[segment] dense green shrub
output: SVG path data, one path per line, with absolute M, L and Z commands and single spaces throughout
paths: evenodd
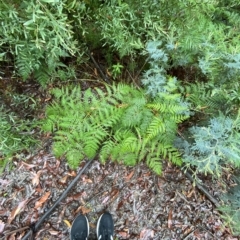
M 74 38 L 73 31 L 70 20 L 68 17 L 67 11 L 71 11 L 73 9 L 78 10 L 77 15 L 81 21 L 80 15 L 85 13 L 84 4 L 65 1 L 49 0 L 33 0 L 29 1 L 1 1 L 0 6 L 0 19 L 1 23 L 0 34 L 1 35 L 0 44 L 1 55 L 6 61 L 9 56 L 9 52 L 13 56 L 16 68 L 23 79 L 28 78 L 33 72 L 40 83 L 44 84 L 57 74 L 56 72 L 67 67 L 62 63 L 62 58 L 74 55 L 78 52 L 78 43 Z M 79 25 L 79 32 L 82 26 Z
M 220 113 L 224 114 L 226 116 L 236 116 L 237 112 L 238 112 L 240 100 L 239 96 L 240 90 L 239 86 L 240 86 L 239 82 L 235 82 L 226 84 L 222 84 L 221 86 L 217 86 L 210 82 L 198 82 L 194 83 L 188 83 L 184 85 L 179 85 L 180 92 L 185 96 L 185 100 L 191 105 L 191 112 L 200 118 L 200 121 L 204 121 L 214 117 Z
M 149 56 L 148 63 L 149 61 L 149 69 L 145 71 L 142 77 L 142 81 L 143 85 L 147 87 L 147 93 L 153 96 L 155 96 L 159 93 L 167 93 L 177 89 L 176 85 L 177 81 L 176 78 L 169 78 L 167 75 L 168 64 L 169 56 L 169 50 L 167 53 L 162 46 L 162 42 L 160 41 L 152 41 L 147 43 L 146 50 Z
M 195 167 L 197 172 L 205 173 L 205 174 L 209 173 L 215 176 L 220 177 L 223 168 L 227 167 L 229 165 L 239 168 L 240 166 L 240 137 L 239 133 L 240 127 L 240 113 L 237 118 L 234 120 L 228 117 L 220 116 L 216 118 L 212 118 L 207 126 L 198 127 L 194 126 L 189 129 L 189 134 L 187 140 L 181 139 L 176 140 L 176 146 L 182 150 L 183 154 L 182 158 L 186 168 Z
M 11 113 L 2 107 L 0 109 L 0 134 L 1 138 L 0 143 L 0 174 L 4 169 L 5 165 L 7 164 L 14 154 L 24 149 L 29 149 L 36 141 L 32 136 L 31 132 L 32 130 L 33 122 L 35 121 L 22 120 L 17 116 L 13 113 Z
M 187 68 L 195 68 L 196 74 L 201 73 L 216 83 L 225 82 L 229 80 L 233 81 L 239 71 L 239 48 L 238 33 L 240 25 L 239 3 L 234 0 L 226 2 L 218 2 L 214 0 L 198 1 L 198 2 L 189 0 L 185 1 L 172 0 L 168 1 L 162 0 L 151 1 L 147 0 L 143 1 L 139 5 L 139 1 L 126 0 L 124 1 L 112 1 L 108 4 L 104 4 L 99 8 L 97 14 L 93 16 L 97 19 L 96 23 L 102 29 L 101 33 L 104 44 L 108 44 L 114 51 L 118 50 L 120 56 L 129 55 L 134 55 L 138 52 L 143 53 L 147 42 L 152 41 L 162 41 L 161 49 L 165 54 L 170 52 L 167 59 L 165 58 L 164 66 L 170 68 L 182 67 Z
M 214 0 L 198 1 L 187 0 L 183 1 L 175 0 L 145 0 L 140 3 L 136 0 L 88 1 L 62 0 L 37 0 L 23 1 L 15 0 L 7 1 L 0 2 L 0 18 L 1 22 L 0 35 L 0 55 L 3 60 L 13 59 L 17 70 L 23 78 L 27 78 L 33 73 L 40 83 L 44 83 L 54 78 L 58 78 L 58 71 L 60 71 L 62 80 L 74 76 L 74 66 L 67 67 L 62 60 L 67 57 L 74 56 L 81 60 L 82 54 L 86 52 L 86 46 L 91 48 L 104 46 L 108 55 L 116 52 L 120 56 L 131 56 L 131 60 L 138 54 L 143 54 L 147 43 L 153 41 L 161 41 L 161 50 L 168 56 L 163 70 L 182 67 L 187 69 L 194 68 L 196 76 L 202 74 L 215 83 L 234 82 L 238 76 L 240 67 L 238 32 L 240 27 L 239 4 L 236 0 L 218 2 Z
M 179 165 L 181 164 L 181 159 L 177 150 L 173 147 L 173 143 L 177 129 L 177 125 L 189 116 L 185 114 L 187 107 L 179 104 L 179 94 L 172 94 L 159 95 L 152 99 L 147 96 L 145 90 L 138 90 L 131 86 L 119 84 L 108 87 L 104 91 L 99 88 L 82 92 L 79 87 L 71 89 L 55 89 L 53 92 L 56 99 L 54 103 L 46 109 L 47 117 L 43 125 L 44 131 L 54 131 L 54 143 L 53 150 L 58 157 L 65 154 L 70 166 L 75 168 L 84 157 L 92 158 L 98 154 L 103 162 L 109 159 L 131 165 L 135 165 L 137 162 L 145 159 L 148 166 L 155 172 L 161 174 L 161 159 L 166 158 Z

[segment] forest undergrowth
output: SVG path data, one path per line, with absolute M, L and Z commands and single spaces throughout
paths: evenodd
M 158 0 L 154 1 L 145 0 L 139 5 L 138 1 L 123 0 L 101 1 L 50 0 L 10 1 L 3 0 L 0 4 L 0 17 L 2 26 L 0 30 L 0 60 L 2 64 L 0 72 L 1 89 L 0 146 L 1 171 L 4 171 L 6 164 L 10 164 L 14 155 L 26 149 L 30 151 L 31 146 L 38 141 L 32 133 L 42 131 L 53 136 L 53 151 L 56 157 L 65 157 L 71 169 L 77 168 L 83 159 L 99 156 L 102 162 L 109 160 L 133 166 L 142 161 L 152 170 L 152 174 L 161 175 L 163 159 L 178 165 L 183 171 L 189 171 L 195 179 L 201 174 L 220 180 L 224 172 L 234 176 L 236 186 L 228 190 L 221 198 L 221 210 L 223 217 L 235 235 L 240 234 L 239 176 L 240 158 L 240 78 L 240 45 L 239 41 L 240 21 L 240 1 L 234 0 L 217 2 L 213 0 L 199 1 Z M 44 112 L 37 114 L 39 103 L 39 94 L 28 95 L 13 90 L 15 84 L 3 84 L 6 80 L 5 66 L 12 66 L 10 79 L 19 83 L 34 82 L 48 97 L 44 104 Z M 15 110 L 21 107 L 21 114 Z M 34 114 L 22 114 L 26 111 Z

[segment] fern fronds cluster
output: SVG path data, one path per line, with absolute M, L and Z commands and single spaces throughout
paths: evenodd
M 197 83 L 187 84 L 183 86 L 179 86 L 180 92 L 185 96 L 185 100 L 191 104 L 191 109 L 195 112 L 200 113 L 200 112 L 206 115 L 210 118 L 214 116 L 219 115 L 220 112 L 226 115 L 235 115 L 238 108 L 240 102 L 239 93 L 239 83 L 237 82 L 229 86 L 223 85 L 219 86 L 215 86 L 210 83 L 196 82 Z
M 65 155 L 70 166 L 74 168 L 78 166 L 80 161 L 85 157 L 91 158 L 99 154 L 101 161 L 104 162 L 109 159 L 129 165 L 133 165 L 142 160 L 146 160 L 147 165 L 155 172 L 161 174 L 161 159 L 166 158 L 178 165 L 182 164 L 179 152 L 174 148 L 173 143 L 177 129 L 177 124 L 189 117 L 183 113 L 187 107 L 179 104 L 178 100 L 179 96 L 173 94 L 172 97 L 162 96 L 156 96 L 153 100 L 147 96 L 145 90 L 138 90 L 131 86 L 122 84 L 117 85 L 108 86 L 104 89 L 99 88 L 89 89 L 84 92 L 78 87 L 56 89 L 52 90 L 55 97 L 54 103 L 46 109 L 47 116 L 42 127 L 45 131 L 50 131 L 54 132 L 54 142 L 53 149 L 57 157 Z

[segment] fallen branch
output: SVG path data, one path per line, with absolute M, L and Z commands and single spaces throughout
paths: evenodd
M 14 234 L 14 233 L 22 231 L 31 228 L 28 226 L 24 226 L 26 227 L 23 227 L 19 229 L 14 230 L 10 232 L 6 232 L 5 235 L 5 237 L 4 238 L 0 238 L 0 240 L 8 239 L 7 238 L 8 236 Z
M 26 235 L 22 238 L 22 240 L 26 240 L 34 234 L 32 233 L 35 233 L 43 222 L 44 222 L 46 218 L 50 216 L 53 211 L 59 204 L 67 195 L 68 193 L 77 182 L 82 174 L 92 162 L 94 160 L 92 159 L 91 158 L 79 172 L 72 182 L 69 185 L 66 189 L 61 195 L 58 199 L 48 211 L 39 219 L 35 225 L 33 225 Z
M 94 58 L 91 52 L 89 50 L 88 54 L 95 66 L 99 72 L 102 78 L 105 82 L 109 84 L 110 82 L 108 76 L 104 74 L 101 68 Z
M 209 193 L 205 186 L 201 184 L 196 180 L 195 181 L 189 172 L 186 172 L 185 174 L 190 181 L 195 183 L 197 187 L 202 193 L 206 195 L 206 196 L 217 208 L 221 206 L 220 205 L 218 201 Z

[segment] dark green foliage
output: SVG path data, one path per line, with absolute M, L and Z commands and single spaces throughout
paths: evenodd
M 173 143 L 177 129 L 177 125 L 188 117 L 182 113 L 187 110 L 187 107 L 179 105 L 178 100 L 179 95 L 165 96 L 156 96 L 153 101 L 146 94 L 145 90 L 138 90 L 131 86 L 120 84 L 109 87 L 108 85 L 104 91 L 99 88 L 93 90 L 89 89 L 83 93 L 79 87 L 60 89 L 54 89 L 53 93 L 56 98 L 55 102 L 50 106 L 46 110 L 47 117 L 43 125 L 44 131 L 54 131 L 54 143 L 53 150 L 58 157 L 65 154 L 70 166 L 74 168 L 78 166 L 80 161 L 85 157 L 91 158 L 99 154 L 101 160 L 104 162 L 109 159 L 129 165 L 133 165 L 142 160 L 146 160 L 147 165 L 155 172 L 161 174 L 161 159 L 166 158 L 176 164 L 181 165 L 181 159 L 177 150 L 173 147 Z
M 239 72 L 239 41 L 238 36 L 240 15 L 238 10 L 239 6 L 234 0 L 229 1 L 225 4 L 211 0 L 201 2 L 197 2 L 189 0 L 185 1 L 172 0 L 168 1 L 158 0 L 154 1 L 144 0 L 139 6 L 139 1 L 126 0 L 124 1 L 112 1 L 108 4 L 102 5 L 98 10 L 95 16 L 103 37 L 104 44 L 108 44 L 114 50 L 118 50 L 120 56 L 130 55 L 134 55 L 139 51 L 144 52 L 145 45 L 149 49 L 149 42 L 162 43 L 159 50 L 162 54 L 163 72 L 159 69 L 161 77 L 164 77 L 163 71 L 173 67 L 175 68 L 182 67 L 187 69 L 193 67 L 196 69 L 196 76 L 201 73 L 216 83 L 230 81 L 234 81 L 233 77 Z
M 219 112 L 223 112 L 226 114 L 236 114 L 236 108 L 239 103 L 239 100 L 237 96 L 237 90 L 231 90 L 225 85 L 219 86 L 221 87 L 216 87 L 210 83 L 197 82 L 193 84 L 185 84 L 185 87 L 180 86 L 179 88 L 181 93 L 185 95 L 185 100 L 191 104 L 191 109 L 196 113 L 201 113 L 202 117 L 208 119 L 215 116 L 219 114 Z M 235 87 L 237 88 L 238 83 L 234 83 Z
M 7 58 L 9 51 L 14 58 L 16 68 L 23 79 L 27 79 L 33 72 L 40 83 L 44 84 L 50 80 L 58 69 L 65 68 L 67 67 L 62 63 L 61 58 L 71 56 L 77 52 L 77 42 L 74 40 L 72 28 L 66 14 L 66 10 L 70 11 L 72 6 L 67 5 L 67 1 L 58 1 L 50 0 L 46 1 L 42 0 L 40 1 L 33 0 L 29 1 L 23 1 L 19 2 L 15 1 L 1 1 L 0 6 L 1 10 L 0 12 L 1 28 L 0 33 L 1 37 L 0 44 L 0 50 L 3 57 Z
M 239 27 L 239 4 L 234 0 L 223 2 L 208 0 L 203 2 L 170 0 L 158 0 L 154 1 L 146 0 L 141 2 L 134 0 L 109 1 L 40 0 L 20 1 L 0 1 L 0 19 L 2 23 L 0 45 L 0 56 L 3 60 L 7 60 L 10 52 L 16 68 L 23 78 L 28 78 L 33 72 L 39 82 L 43 84 L 56 77 L 56 72 L 63 69 L 67 71 L 68 66 L 64 64 L 62 60 L 71 56 L 76 56 L 79 62 L 86 51 L 86 46 L 91 49 L 104 46 L 107 54 L 118 53 L 119 57 L 128 56 L 132 59 L 139 53 L 143 54 L 146 45 L 150 42 L 161 42 L 160 49 L 165 56 L 162 60 L 164 64 L 163 70 L 180 67 L 187 68 L 194 66 L 197 75 L 201 73 L 216 83 L 234 81 L 239 73 L 239 41 L 238 37 Z M 164 72 L 159 70 L 164 79 Z

